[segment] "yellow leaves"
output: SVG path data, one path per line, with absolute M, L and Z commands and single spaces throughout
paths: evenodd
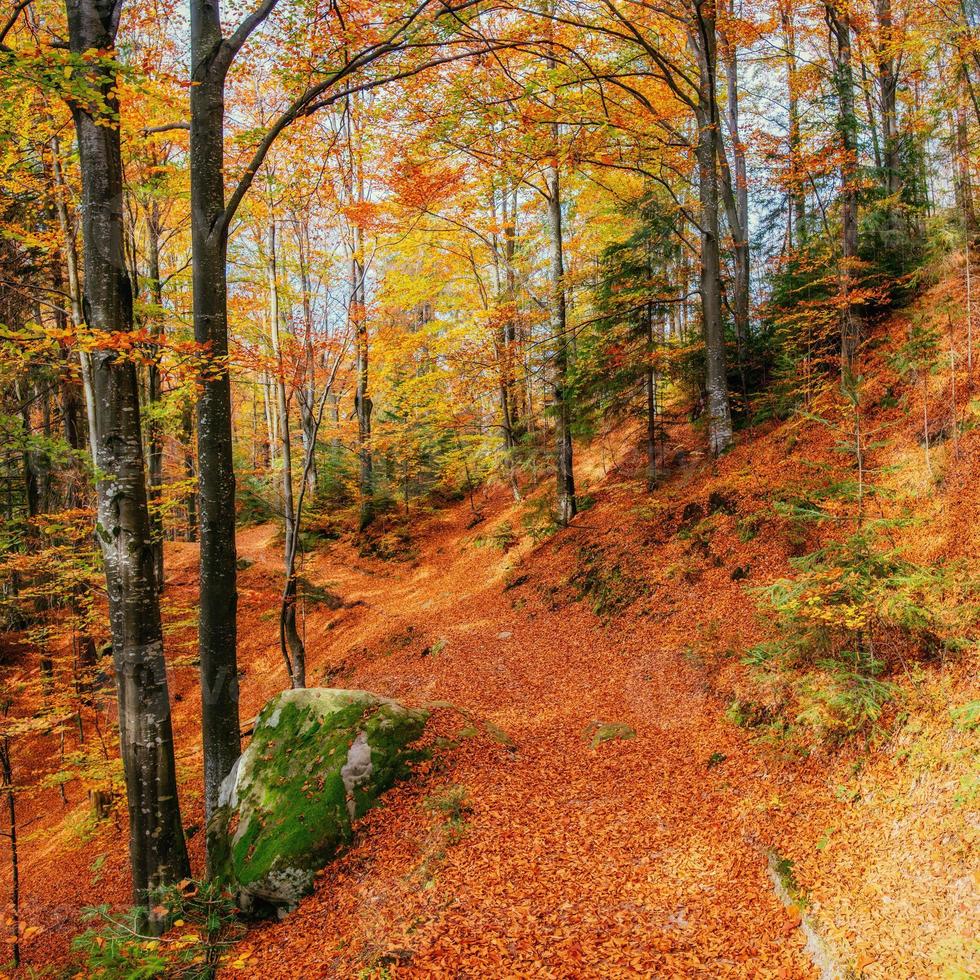
M 244 970 L 249 969 L 251 965 L 249 961 L 252 959 L 254 954 L 252 948 L 248 946 L 241 946 L 231 953 L 224 964 L 226 968 L 234 970 Z

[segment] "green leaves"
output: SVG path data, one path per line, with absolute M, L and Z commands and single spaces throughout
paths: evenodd
M 977 607 L 970 601 L 977 584 L 958 567 L 922 566 L 907 560 L 896 547 L 882 547 L 882 536 L 895 522 L 881 521 L 869 523 L 843 541 L 833 542 L 791 562 L 797 573 L 793 578 L 782 578 L 755 593 L 766 616 L 775 618 L 779 639 L 752 646 L 742 661 L 760 673 L 780 677 L 792 689 L 797 707 L 793 721 L 822 737 L 844 737 L 874 727 L 898 690 L 886 675 L 911 661 L 928 659 L 963 646 L 977 619 Z

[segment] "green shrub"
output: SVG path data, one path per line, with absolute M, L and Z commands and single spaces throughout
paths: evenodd
M 447 837 L 451 843 L 456 843 L 461 838 L 466 826 L 467 818 L 472 812 L 467 786 L 459 784 L 448 786 L 445 790 L 427 797 L 424 807 L 431 813 L 438 816 L 443 820 Z
M 161 936 L 149 935 L 146 928 L 149 909 L 138 907 L 121 914 L 113 914 L 107 905 L 86 910 L 85 919 L 94 926 L 73 940 L 72 949 L 80 958 L 84 976 L 98 980 L 149 980 L 163 977 L 184 980 L 210 980 L 227 957 L 229 949 L 244 933 L 231 898 L 212 883 L 197 883 L 189 880 L 160 892 L 155 896 L 154 917 L 169 924 L 169 930 Z
M 508 551 L 518 543 L 519 537 L 512 523 L 506 520 L 495 527 L 485 536 L 477 539 L 479 544 L 487 544 L 504 552 Z
M 556 533 L 559 529 L 556 519 L 555 501 L 553 495 L 539 495 L 527 501 L 527 509 L 520 519 L 525 532 L 535 543 L 542 541 Z
M 576 569 L 568 580 L 575 592 L 576 600 L 587 600 L 593 612 L 604 621 L 622 612 L 645 592 L 645 584 L 625 571 L 619 562 L 611 560 L 602 548 L 591 546 L 582 546 L 576 552 Z
M 791 562 L 797 574 L 756 591 L 766 618 L 774 618 L 778 638 L 751 647 L 743 661 L 759 672 L 783 674 L 792 689 L 796 714 L 792 721 L 822 737 L 843 737 L 873 728 L 898 690 L 887 677 L 912 662 L 934 659 L 961 647 L 976 617 L 975 607 L 964 600 L 974 592 L 974 585 L 956 568 L 920 566 L 904 558 L 896 548 L 882 546 L 881 534 L 890 525 L 882 521 L 868 524 L 843 541 L 834 542 Z

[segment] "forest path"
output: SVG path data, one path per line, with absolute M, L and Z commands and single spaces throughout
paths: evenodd
M 356 604 L 331 616 L 310 615 L 306 623 L 311 682 L 367 688 L 414 704 L 449 700 L 511 736 L 467 737 L 468 722 L 454 711 L 437 710 L 432 726 L 445 736 L 465 735 L 419 782 L 394 789 L 371 816 L 353 849 L 325 872 L 314 895 L 282 922 L 257 927 L 240 946 L 241 963 L 252 976 L 585 977 L 812 977 L 797 921 L 774 896 L 761 851 L 749 840 L 749 787 L 769 778 L 740 731 L 721 719 L 722 706 L 709 693 L 703 674 L 684 652 L 664 645 L 663 631 L 653 619 L 625 615 L 604 626 L 584 604 L 556 602 L 547 565 L 564 561 L 576 535 L 587 534 L 591 514 L 533 555 L 529 546 L 506 555 L 474 540 L 494 522 L 469 530 L 469 513 L 461 506 L 434 518 L 412 566 L 362 559 L 340 544 L 308 557 L 304 574 Z M 271 575 L 279 571 L 274 532 L 266 527 L 242 532 L 239 552 Z M 591 733 L 598 724 L 627 725 L 636 735 L 593 744 Z M 506 591 L 504 575 L 518 557 L 532 573 L 529 582 Z M 453 826 L 453 789 L 466 794 L 465 825 Z

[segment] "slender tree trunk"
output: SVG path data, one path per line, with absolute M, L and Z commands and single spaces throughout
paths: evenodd
M 860 91 L 864 99 L 868 123 L 867 127 L 871 136 L 872 155 L 876 169 L 881 173 L 883 169 L 880 129 L 874 104 L 872 100 L 872 87 L 869 77 L 868 70 L 859 35 L 858 34 L 857 47 L 857 61 L 860 68 L 861 76 Z
M 806 206 L 805 174 L 801 151 L 802 143 L 797 74 L 796 31 L 791 0 L 782 0 L 780 10 L 786 54 L 789 159 L 790 163 L 790 203 L 789 215 L 790 233 L 787 241 L 791 248 L 805 246 L 808 236 Z M 793 234 L 795 228 L 795 240 Z
M 20 935 L 21 929 L 20 870 L 16 805 L 12 768 L 9 737 L 0 738 L 0 778 L 7 805 L 8 827 L 6 834 L 9 843 L 11 872 L 11 908 L 10 923 L 13 967 L 19 968 L 21 963 Z
M 854 361 L 861 334 L 861 319 L 851 299 L 857 284 L 858 233 L 857 143 L 857 121 L 855 116 L 850 16 L 846 7 L 838 10 L 833 2 L 826 2 L 825 8 L 839 109 L 838 127 L 844 159 L 841 168 L 841 190 L 840 194 L 842 230 L 841 249 L 841 281 L 842 303 L 841 326 L 841 371 L 844 384 L 849 386 L 853 381 Z
M 898 72 L 894 42 L 894 29 L 892 11 L 892 0 L 877 0 L 877 11 L 879 28 L 878 49 L 878 82 L 881 106 L 881 123 L 883 143 L 883 161 L 886 193 L 892 200 L 889 210 L 889 230 L 896 235 L 900 232 L 899 216 L 903 189 L 901 167 L 900 142 L 897 119 Z
M 67 204 L 67 187 L 62 170 L 60 144 L 57 136 L 52 136 L 50 144 L 52 159 L 52 171 L 55 183 L 55 205 L 64 244 L 64 256 L 68 282 L 68 292 L 73 329 L 79 331 L 84 325 L 79 269 L 74 229 L 70 220 Z M 79 350 L 79 359 L 87 417 L 89 448 L 93 467 L 96 463 L 95 426 L 95 401 L 92 383 L 91 356 L 86 350 Z
M 657 460 L 658 438 L 658 402 L 657 395 L 658 379 L 653 360 L 656 340 L 653 322 L 653 305 L 648 302 L 646 312 L 646 333 L 648 362 L 645 373 L 645 380 L 647 408 L 647 487 L 651 492 L 656 488 L 658 480 Z M 653 271 L 648 267 L 648 275 Z
M 308 228 L 305 219 L 297 224 L 297 238 L 304 330 L 303 341 L 304 367 L 304 382 L 298 389 L 301 427 L 305 455 L 310 457 L 310 465 L 306 471 L 307 489 L 312 494 L 316 492 L 318 479 L 314 435 L 314 398 L 316 357 L 313 340 L 313 314 L 311 300 L 311 288 L 309 272 Z
M 550 254 L 551 304 L 551 331 L 554 354 L 552 367 L 555 422 L 555 438 L 557 521 L 560 526 L 566 526 L 577 513 L 573 466 L 573 449 L 571 431 L 571 413 L 567 388 L 568 358 L 568 338 L 567 334 L 560 173 L 558 161 L 556 159 L 547 169 L 547 199 Z
M 70 347 L 64 341 L 59 341 L 60 355 L 62 360 L 59 379 L 59 389 L 63 436 L 70 448 L 74 451 L 82 450 L 87 444 L 84 419 L 83 390 L 77 383 L 73 374 L 72 355 Z M 52 282 L 56 291 L 63 294 L 65 287 L 61 256 L 56 252 L 51 263 Z M 65 331 L 68 325 L 68 319 L 63 309 L 59 304 L 54 311 L 55 326 L 60 332 Z M 82 491 L 74 486 L 67 486 L 67 496 L 69 504 L 79 499 Z
M 369 342 L 366 319 L 365 272 L 363 262 L 363 234 L 359 228 L 354 228 L 354 251 L 351 264 L 352 313 L 354 321 L 355 347 L 355 408 L 358 424 L 359 490 L 361 499 L 359 529 L 363 532 L 374 520 L 374 486 L 371 435 L 373 402 L 369 393 Z
M 284 528 L 284 548 L 286 584 L 280 617 L 280 641 L 281 651 L 289 670 L 290 681 L 293 688 L 305 688 L 305 649 L 296 626 L 296 607 L 297 587 L 295 571 L 295 557 L 298 538 L 298 529 L 293 487 L 292 449 L 289 418 L 289 405 L 286 387 L 280 337 L 275 224 L 274 219 L 270 224 L 268 236 L 268 267 L 270 334 L 272 349 L 277 371 L 276 391 L 280 429 L 279 438 L 282 460 L 282 485 Z
M 17 378 L 14 383 L 14 394 L 19 404 L 24 445 L 21 454 L 26 516 L 31 520 L 41 512 L 40 501 L 40 480 L 33 453 L 30 449 L 32 426 L 30 414 L 31 399 L 29 385 L 22 386 Z
M 502 197 L 504 244 L 504 269 L 506 300 L 511 310 L 504 326 L 504 333 L 507 377 L 508 414 L 512 430 L 512 436 L 516 439 L 521 423 L 520 405 L 516 390 L 516 366 L 519 360 L 517 320 L 517 287 L 515 267 L 515 260 L 517 245 L 517 190 L 512 188 L 509 195 L 505 187 Z
M 189 542 L 196 542 L 198 538 L 198 529 L 197 506 L 198 493 L 194 484 L 196 480 L 195 451 L 195 437 L 193 411 L 193 405 L 189 398 L 184 403 L 181 414 L 181 442 L 183 449 L 184 472 L 185 478 L 191 485 L 191 490 L 187 493 L 185 505 L 186 509 L 186 521 L 185 540 Z
M 516 334 L 513 260 L 515 231 L 514 220 L 508 212 L 508 195 L 506 186 L 501 193 L 501 219 L 503 227 L 503 249 L 499 247 L 498 236 L 494 233 L 494 263 L 498 303 L 502 304 L 507 312 L 495 340 L 498 371 L 498 397 L 506 468 L 515 501 L 521 500 L 521 493 L 517 477 L 515 456 L 517 443 L 515 428 L 518 409 L 515 396 L 514 365 Z M 491 204 L 496 225 L 497 216 L 496 193 L 491 188 Z
M 966 68 L 958 77 L 956 104 L 954 110 L 954 118 L 949 122 L 953 131 L 954 155 L 954 172 L 957 176 L 955 183 L 957 203 L 963 216 L 963 222 L 967 237 L 971 239 L 975 239 L 978 226 L 973 193 L 970 163 L 970 147 L 967 121 L 965 109 L 962 104 L 962 91 Z
M 237 655 L 237 577 L 235 531 L 235 478 L 233 458 L 231 389 L 228 365 L 227 269 L 227 228 L 224 193 L 224 85 L 230 59 L 221 32 L 219 0 L 191 0 L 190 176 L 191 188 L 193 309 L 195 340 L 208 349 L 208 370 L 202 379 L 198 410 L 198 460 L 200 532 L 200 608 L 199 643 L 202 702 L 202 728 L 206 817 L 210 817 L 217 805 L 220 785 L 241 752 Z
M 745 412 L 749 411 L 748 388 L 748 351 L 750 332 L 750 257 L 747 167 L 744 146 L 741 140 L 739 117 L 738 62 L 736 46 L 726 39 L 724 47 L 727 88 L 727 109 L 726 122 L 732 150 L 731 155 L 734 166 L 730 168 L 719 119 L 717 125 L 717 143 L 727 218 L 733 241 L 734 275 L 734 317 L 740 385 Z
M 157 587 L 162 592 L 164 584 L 164 533 L 162 509 L 163 469 L 163 430 L 158 414 L 161 400 L 160 348 L 164 335 L 162 308 L 162 286 L 159 257 L 159 244 L 160 224 L 159 203 L 153 199 L 147 210 L 147 259 L 150 299 L 152 308 L 150 333 L 156 345 L 147 369 L 147 392 L 150 417 L 148 424 L 148 439 L 149 495 L 153 533 L 154 562 Z
M 190 875 L 177 795 L 173 738 L 158 594 L 155 581 L 140 422 L 138 383 L 135 364 L 103 348 L 92 356 L 95 438 L 99 476 L 97 534 L 104 560 L 118 695 L 120 741 L 129 807 L 131 866 L 135 899 L 142 904 L 153 889 Z M 79 100 L 72 105 L 81 168 L 85 286 L 83 307 L 86 324 L 93 331 L 114 333 L 133 329 L 132 290 L 123 255 L 122 171 L 119 127 L 107 122 L 118 114 L 117 80 L 111 68 L 95 62 L 88 69 L 90 81 L 108 109 L 109 116 Z M 120 10 L 120 0 L 67 0 L 70 48 L 76 58 L 91 50 L 113 51 Z
M 277 457 L 276 444 L 277 440 L 276 435 L 278 428 L 277 416 L 272 394 L 273 383 L 269 371 L 263 371 L 262 382 L 263 405 L 266 428 L 266 465 L 270 468 L 275 468 Z

